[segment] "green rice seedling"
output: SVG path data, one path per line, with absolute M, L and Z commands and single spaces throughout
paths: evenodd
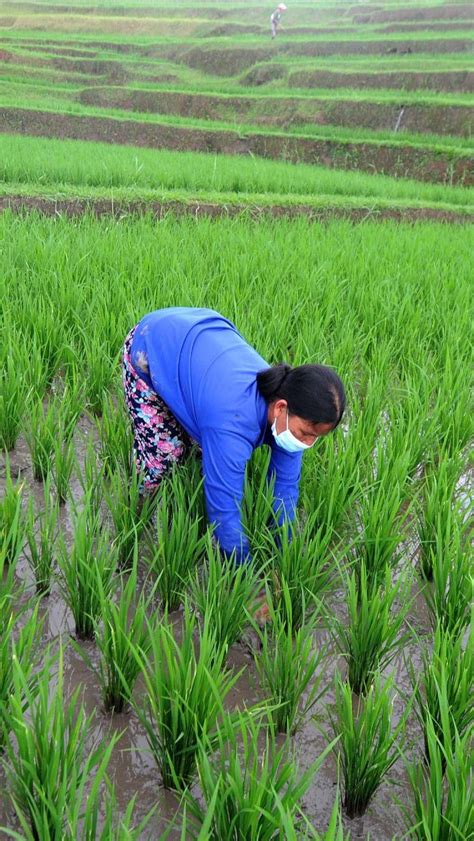
M 79 704 L 80 686 L 66 702 L 63 689 L 63 656 L 60 648 L 56 688 L 51 694 L 50 687 L 52 660 L 49 654 L 39 674 L 36 689 L 33 693 L 18 662 L 14 661 L 14 691 L 10 700 L 11 711 L 6 715 L 14 740 L 8 741 L 5 747 L 6 759 L 5 766 L 10 797 L 21 826 L 31 830 L 31 837 L 37 841 L 44 839 L 59 841 L 68 835 L 66 822 L 69 811 L 73 812 L 79 794 L 84 792 L 86 784 L 94 779 L 95 774 L 103 775 L 112 751 L 121 734 L 114 734 L 108 743 L 96 743 L 90 750 L 87 746 L 94 715 L 86 717 L 83 706 Z M 24 709 L 24 697 L 28 703 L 28 709 Z
M 64 436 L 68 441 L 72 440 L 78 421 L 84 411 L 85 399 L 83 382 L 80 378 L 74 367 L 73 369 L 74 373 L 69 375 L 65 381 L 63 390 L 56 397 L 59 403 Z
M 306 474 L 302 483 L 302 496 L 304 511 L 317 511 L 316 525 L 325 527 L 335 531 L 339 528 L 349 507 L 355 500 L 359 486 L 359 455 L 356 449 L 341 439 L 342 435 L 338 434 L 322 439 L 313 456 L 311 454 L 311 466 Z
M 399 516 L 400 508 L 403 498 L 401 484 L 387 472 L 386 476 L 381 478 L 368 488 L 362 490 L 359 497 L 358 510 L 360 521 L 360 534 L 354 544 L 353 554 L 356 568 L 360 568 L 361 561 L 364 561 L 369 587 L 375 587 L 384 577 L 387 566 L 394 567 L 398 559 L 397 548 L 403 537 L 407 513 L 402 514 L 403 519 Z
M 316 623 L 314 614 L 304 619 L 300 627 L 295 630 L 291 621 L 291 598 L 287 583 L 282 580 L 282 597 L 287 604 L 283 615 L 269 605 L 269 625 L 258 631 L 261 642 L 261 651 L 255 654 L 255 661 L 261 684 L 272 707 L 271 715 L 276 731 L 294 733 L 301 725 L 305 717 L 323 695 L 326 687 L 321 688 L 322 680 L 321 668 L 328 651 L 323 647 L 315 647 L 314 632 Z
M 163 484 L 159 492 L 156 510 L 157 534 L 148 539 L 149 554 L 147 560 L 150 569 L 159 579 L 158 589 L 165 609 L 171 611 L 178 609 L 183 600 L 183 596 L 192 575 L 210 543 L 207 533 L 201 534 L 201 515 L 194 513 L 194 499 L 200 491 L 199 486 L 190 498 L 188 498 L 178 472 L 174 472 L 168 481 Z
M 117 405 L 111 395 L 107 395 L 104 400 L 102 410 L 96 422 L 100 443 L 100 456 L 106 476 L 110 474 L 119 469 L 125 476 L 130 476 L 134 467 L 132 455 L 133 439 L 129 422 L 121 403 Z
M 403 837 L 426 841 L 467 841 L 472 838 L 472 830 L 474 823 L 474 793 L 472 767 L 472 732 L 466 732 L 462 738 L 448 715 L 443 718 L 443 734 L 440 740 L 436 734 L 437 727 L 428 714 L 426 721 L 426 737 L 428 752 L 428 761 L 407 766 L 412 798 L 412 805 L 410 809 L 401 803 L 401 808 L 406 820 L 407 834 Z
M 108 478 L 108 482 L 104 490 L 105 499 L 110 512 L 115 531 L 114 544 L 118 554 L 118 563 L 123 570 L 132 565 L 135 546 L 151 517 L 156 501 L 151 495 L 141 494 L 141 476 L 134 471 L 128 476 L 116 469 Z
M 215 730 L 217 724 L 224 716 L 223 702 L 239 677 L 224 669 L 225 650 L 216 648 L 215 639 L 207 625 L 199 629 L 197 619 L 185 601 L 184 621 L 180 642 L 172 624 L 166 619 L 153 630 L 150 626 L 151 648 L 147 657 L 134 651 L 142 670 L 145 687 L 145 696 L 131 703 L 144 729 L 150 750 L 162 775 L 163 785 L 167 788 L 181 789 L 191 782 L 195 774 L 199 740 L 207 733 L 212 745 L 216 739 Z
M 451 540 L 449 546 L 443 545 L 432 551 L 432 562 L 433 582 L 425 587 L 423 591 L 431 617 L 433 629 L 439 624 L 446 631 L 460 633 L 470 622 L 474 578 L 473 580 L 470 547 L 467 543 L 463 527 L 461 513 L 458 512 L 452 523 Z
M 350 818 L 363 814 L 387 773 L 397 759 L 399 752 L 397 742 L 404 732 L 405 724 L 410 708 L 408 704 L 397 726 L 392 730 L 391 714 L 393 705 L 392 696 L 393 681 L 389 680 L 383 686 L 379 673 L 374 673 L 372 684 L 365 696 L 354 705 L 352 689 L 348 681 L 342 682 L 340 675 L 336 674 L 336 695 L 334 712 L 328 708 L 329 718 L 334 735 L 340 737 L 336 750 L 339 759 L 342 776 L 343 794 L 343 807 Z
M 104 530 L 98 513 L 91 510 L 90 499 L 86 498 L 83 510 L 74 514 L 74 534 L 72 546 L 68 548 L 63 537 L 59 543 L 58 561 L 59 565 L 59 583 L 65 601 L 73 614 L 77 636 L 81 639 L 93 639 L 96 621 L 99 616 L 104 600 L 110 597 L 114 586 L 114 574 L 117 564 L 117 553 L 111 545 L 108 532 Z
M 443 554 L 448 550 L 452 537 L 453 520 L 455 516 L 454 509 L 454 495 L 456 484 L 462 469 L 462 463 L 458 457 L 453 459 L 445 458 L 436 463 L 428 466 L 427 474 L 423 483 L 421 503 L 418 508 L 418 534 L 420 549 L 420 570 L 423 577 L 430 582 L 433 578 L 433 571 L 432 566 L 434 554 L 437 550 Z
M 25 386 L 19 371 L 24 370 L 27 360 L 26 349 L 22 348 L 19 342 L 15 345 L 15 336 L 11 335 L 9 343 L 5 342 L 1 360 L 0 393 L 0 447 L 7 451 L 14 448 L 20 431 L 23 417 L 25 400 Z
M 29 447 L 34 479 L 44 481 L 51 471 L 59 429 L 58 406 L 55 400 L 45 406 L 42 398 L 36 398 L 30 408 L 28 415 L 29 423 L 25 433 L 25 437 Z
M 140 670 L 139 659 L 147 656 L 151 643 L 150 626 L 147 622 L 147 614 L 154 596 L 154 590 L 145 598 L 143 594 L 137 595 L 137 559 L 136 556 L 128 579 L 123 585 L 116 603 L 103 590 L 102 582 L 98 582 L 100 588 L 101 604 L 101 620 L 95 622 L 95 641 L 100 654 L 98 668 L 94 665 L 82 647 L 75 645 L 76 649 L 98 675 L 104 708 L 108 712 L 121 713 L 128 703 Z M 139 658 L 133 656 L 134 650 Z
M 347 597 L 348 623 L 336 619 L 333 627 L 336 644 L 347 663 L 348 671 L 348 681 L 354 694 L 366 693 L 376 672 L 385 670 L 396 654 L 410 640 L 410 631 L 403 631 L 411 604 L 410 597 L 410 579 L 408 575 L 402 576 L 394 584 L 391 569 L 387 567 L 383 579 L 377 584 L 370 586 L 363 560 L 358 571 L 353 570 L 347 578 Z
M 312 611 L 320 610 L 324 599 L 330 594 L 334 585 L 337 562 L 332 546 L 334 535 L 329 527 L 316 524 L 317 512 L 310 514 L 300 530 L 295 523 L 286 523 L 280 528 L 267 531 L 266 537 L 271 566 L 269 578 L 269 585 L 274 609 L 279 611 L 287 624 L 294 630 L 299 628 Z M 286 583 L 290 601 L 283 596 L 283 582 Z
M 275 798 L 275 803 L 279 816 L 281 830 L 280 835 L 275 837 L 280 839 L 280 841 L 314 841 L 350 841 L 350 833 L 345 834 L 340 809 L 339 799 L 336 798 L 331 815 L 327 830 L 321 835 L 303 812 L 299 811 L 295 816 L 292 812 L 290 808 L 283 806 L 280 799 L 277 794 Z M 370 836 L 366 837 L 370 841 Z
M 67 821 L 68 825 L 67 833 L 64 837 L 64 841 L 140 841 L 144 838 L 143 834 L 157 807 L 152 808 L 139 823 L 134 818 L 137 794 L 130 800 L 123 815 L 119 816 L 120 811 L 115 789 L 108 779 L 102 772 L 108 765 L 111 749 L 115 746 L 112 741 L 102 761 L 99 771 L 95 773 L 92 789 L 87 795 L 82 790 L 74 805 L 74 811 L 68 813 Z M 99 787 L 104 781 L 106 786 L 105 797 Z
M 197 570 L 190 578 L 189 589 L 192 601 L 199 611 L 203 620 L 208 623 L 215 637 L 217 649 L 223 648 L 227 651 L 241 636 L 249 621 L 249 617 L 257 603 L 257 596 L 261 586 L 260 573 L 253 564 L 237 564 L 234 557 L 225 558 L 214 545 L 209 533 L 206 545 L 206 561 L 202 569 Z
M 268 474 L 271 452 L 261 448 L 255 452 L 247 464 L 242 505 L 242 525 L 252 547 L 253 561 L 258 564 L 262 554 L 264 565 L 267 559 L 259 543 L 257 536 L 261 536 L 263 528 L 270 522 L 272 523 L 276 520 L 273 512 L 273 498 L 275 482 L 275 477 L 268 478 Z
M 36 515 L 33 500 L 30 498 L 26 526 L 26 535 L 28 547 L 27 557 L 35 577 L 36 591 L 39 595 L 48 595 L 50 591 L 52 571 L 54 564 L 55 543 L 58 531 L 59 506 L 57 501 L 53 499 L 51 488 L 51 481 L 49 476 L 44 483 L 44 506 Z
M 18 597 L 18 587 L 14 575 L 14 568 L 11 564 L 5 569 L 0 557 L 0 754 L 3 749 L 10 730 L 7 714 L 14 684 L 14 661 L 19 662 L 28 683 L 37 659 L 38 645 L 42 629 L 42 621 L 38 615 L 39 605 L 35 604 L 29 616 L 24 620 L 25 613 L 31 608 L 27 602 L 20 608 L 14 607 L 14 597 Z M 18 621 L 21 617 L 23 621 L 19 630 Z
M 472 701 L 472 690 L 474 675 L 474 627 L 471 628 L 469 637 L 465 646 L 461 635 L 444 630 L 439 624 L 435 631 L 433 647 L 431 655 L 425 650 L 423 654 L 423 666 L 420 674 L 416 673 L 411 662 L 409 666 L 414 694 L 414 710 L 425 735 L 425 749 L 427 761 L 430 757 L 428 733 L 428 720 L 432 727 L 437 740 L 442 750 L 442 758 L 452 745 L 444 745 L 443 737 L 447 729 L 444 722 L 446 715 L 461 739 L 471 730 L 474 722 L 474 709 Z
M 204 489 L 204 480 L 202 474 L 202 455 L 196 444 L 192 445 L 189 457 L 181 464 L 177 465 L 172 472 L 171 477 L 176 476 L 176 480 L 181 486 L 184 504 L 197 516 L 201 517 L 200 526 L 200 535 L 207 533 L 208 525 Z
M 11 474 L 9 459 L 7 457 L 5 468 L 5 485 L 2 499 L 0 499 L 0 555 L 5 563 L 14 563 L 24 543 L 24 533 L 25 527 L 22 509 L 23 482 L 14 483 Z
M 114 372 L 114 362 L 111 358 L 108 348 L 98 334 L 84 336 L 84 358 L 87 371 L 86 388 L 86 404 L 88 409 L 93 415 L 100 416 L 106 396 L 110 388 Z
M 92 510 L 99 510 L 103 500 L 104 494 L 104 466 L 99 464 L 96 442 L 90 436 L 85 443 L 85 450 L 82 463 L 82 467 L 78 472 L 78 477 L 84 494 L 89 498 Z
M 54 300 L 57 294 L 57 287 L 49 293 L 44 294 L 40 300 L 37 295 L 30 301 L 31 311 L 28 318 L 32 332 L 31 340 L 41 349 L 44 375 L 44 380 L 47 386 L 51 384 L 60 365 L 63 351 L 66 344 L 62 319 L 58 319 Z
M 439 450 L 443 457 L 453 458 L 457 456 L 471 440 L 473 433 L 472 410 L 472 397 L 469 380 L 466 376 L 466 371 L 470 370 L 472 363 L 468 346 L 462 348 L 458 337 L 456 342 L 446 342 L 443 347 L 441 357 L 439 361 L 440 371 L 437 384 L 437 399 L 433 411 L 437 424 Z M 456 399 L 452 400 L 455 393 Z
M 65 813 L 63 825 L 58 822 L 50 829 L 48 824 L 44 822 L 41 826 L 41 841 L 140 841 L 147 826 L 157 807 L 154 807 L 139 823 L 134 817 L 137 795 L 130 800 L 123 815 L 121 815 L 116 792 L 106 773 L 115 744 L 113 739 L 108 745 L 99 765 L 95 770 L 91 787 L 89 778 L 85 777 L 80 781 L 80 787 Z M 21 813 L 20 818 L 22 834 L 5 826 L 0 828 L 5 835 L 18 841 L 38 841 L 38 834 L 35 828 L 32 829 Z
M 60 426 L 54 445 L 54 456 L 52 468 L 52 473 L 58 500 L 60 504 L 65 503 L 69 495 L 69 488 L 72 474 L 77 462 L 73 443 L 64 427 Z
M 44 397 L 48 383 L 47 381 L 48 373 L 45 367 L 41 348 L 38 344 L 36 337 L 29 341 L 28 350 L 29 355 L 27 368 L 24 373 L 25 380 L 27 388 L 27 393 L 35 399 L 40 399 Z
M 185 797 L 192 820 L 188 829 L 193 839 L 207 838 L 211 841 L 265 841 L 287 838 L 283 831 L 282 814 L 287 825 L 295 829 L 295 819 L 301 816 L 300 802 L 328 753 L 334 746 L 334 741 L 303 774 L 299 773 L 291 752 L 289 738 L 278 748 L 276 741 L 276 733 L 270 722 L 265 723 L 240 713 L 236 723 L 225 716 L 212 740 L 203 736 L 200 740 L 198 759 L 198 774 L 204 805 L 187 791 Z

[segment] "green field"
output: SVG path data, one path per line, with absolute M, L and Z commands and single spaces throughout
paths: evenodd
M 270 40 L 269 18 L 274 6 L 221 0 L 97 0 L 0 2 L 0 213 L 2 325 L 0 407 L 0 838 L 33 841 L 470 841 L 473 823 L 472 464 L 473 43 L 472 4 L 439 0 L 289 3 L 276 39 Z M 173 305 L 218 309 L 271 365 L 317 363 L 335 367 L 345 386 L 348 405 L 341 425 L 304 455 L 297 517 L 291 533 L 268 523 L 273 488 L 266 483 L 267 447 L 257 448 L 247 466 L 241 519 L 251 547 L 252 564 L 244 571 L 220 555 L 207 520 L 199 454 L 195 451 L 142 505 L 119 367 L 125 336 L 146 312 Z M 271 617 L 262 627 L 252 618 L 264 590 Z

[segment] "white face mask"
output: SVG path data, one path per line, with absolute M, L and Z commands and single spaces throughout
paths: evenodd
M 310 445 L 304 443 L 294 436 L 292 432 L 289 430 L 288 421 L 288 413 L 287 411 L 286 429 L 279 433 L 277 433 L 276 426 L 276 417 L 272 425 L 271 430 L 277 445 L 289 452 L 296 452 L 308 449 L 313 446 L 314 442 Z

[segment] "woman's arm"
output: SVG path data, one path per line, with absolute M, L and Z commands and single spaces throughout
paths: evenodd
M 242 526 L 240 507 L 242 503 L 246 465 L 253 451 L 252 444 L 244 438 L 236 434 L 205 428 L 202 433 L 203 471 L 206 506 L 209 522 L 215 524 L 215 535 L 221 549 L 229 556 L 235 549 L 237 562 L 242 563 L 249 559 L 249 545 Z

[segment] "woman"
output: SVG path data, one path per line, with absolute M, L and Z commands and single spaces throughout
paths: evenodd
M 271 367 L 245 340 L 230 321 L 213 310 L 175 307 L 156 311 L 146 315 L 127 337 L 124 348 L 123 377 L 126 401 L 133 428 L 135 462 L 144 477 L 144 491 L 153 492 L 166 472 L 186 455 L 193 440 L 201 447 L 206 508 L 209 521 L 215 524 L 215 537 L 226 556 L 234 552 L 238 564 L 249 559 L 249 544 L 242 527 L 240 509 L 242 499 L 246 464 L 255 448 L 266 443 L 272 450 L 268 476 L 275 478 L 274 509 L 280 522 L 295 518 L 303 451 L 312 446 L 317 438 L 332 431 L 340 422 L 345 406 L 344 388 L 338 376 L 329 368 L 316 365 L 291 366 L 282 364 Z

